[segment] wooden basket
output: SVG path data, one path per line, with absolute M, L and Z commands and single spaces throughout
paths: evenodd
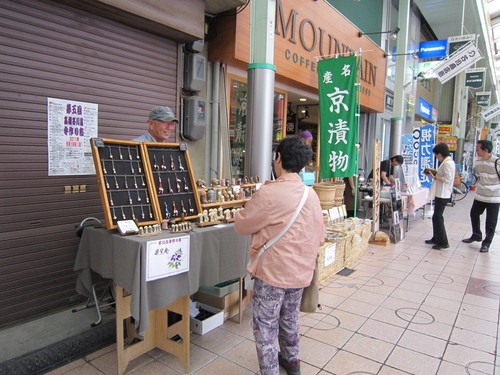
M 335 185 L 336 185 L 335 196 L 335 206 L 342 206 L 344 197 L 345 184 L 342 182 L 336 182 Z
M 325 242 L 320 248 L 318 254 L 318 262 L 317 267 L 319 282 L 321 282 L 334 275 L 338 272 L 344 268 L 345 251 L 346 243 L 350 241 L 350 236 L 345 237 L 347 238 L 337 240 L 333 242 Z M 335 257 L 333 260 L 332 258 L 334 253 Z M 328 262 L 328 266 L 324 264 Z
M 319 198 L 322 210 L 327 210 L 334 207 L 336 202 L 336 196 L 337 184 L 330 182 L 322 182 L 313 184 L 313 188 L 317 194 Z
M 350 266 L 354 262 L 358 260 L 366 251 L 368 247 L 368 242 L 371 236 L 371 223 L 366 223 L 364 224 L 358 225 L 355 229 L 349 232 L 350 234 L 348 242 L 346 244 L 344 254 L 344 263 L 346 267 Z

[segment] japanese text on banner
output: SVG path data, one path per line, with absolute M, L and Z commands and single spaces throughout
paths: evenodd
M 415 137 L 419 137 L 419 174 L 421 178 L 421 185 L 424 187 L 430 188 L 433 180 L 429 177 L 423 174 L 425 168 L 434 168 L 434 156 L 432 151 L 435 144 L 435 131 L 433 125 L 427 125 L 419 128 L 415 128 L 413 133 Z
M 356 102 L 356 90 L 355 86 L 357 73 L 355 56 L 349 56 L 319 61 L 318 66 L 319 99 L 320 117 L 320 179 L 353 176 L 357 171 L 357 159 L 358 155 L 356 145 L 358 132 L 356 114 L 357 109 Z

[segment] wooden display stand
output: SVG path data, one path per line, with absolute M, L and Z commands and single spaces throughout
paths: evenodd
M 144 335 L 143 339 L 136 343 L 130 344 L 134 338 L 137 338 L 134 325 L 130 323 L 131 314 L 130 309 L 131 295 L 124 296 L 124 291 L 122 287 L 115 285 L 116 303 L 116 327 L 118 375 L 124 374 L 129 363 L 134 359 L 142 355 L 155 348 L 161 349 L 178 357 L 184 365 L 185 372 L 189 374 L 190 346 L 190 326 L 189 303 L 189 296 L 180 297 L 174 302 L 167 307 L 155 310 L 149 312 L 149 318 L 150 326 Z M 182 316 L 181 320 L 167 327 L 168 311 L 174 312 Z M 127 320 L 127 339 L 125 339 L 124 320 Z M 173 339 L 174 337 L 181 338 L 177 340 Z
M 240 199 L 200 203 L 202 209 L 217 208 L 221 207 L 225 209 L 235 207 L 242 207 L 251 197 L 254 193 L 256 189 L 257 183 L 249 183 L 247 184 L 238 185 L 232 186 L 216 186 L 204 188 L 198 188 L 198 195 L 207 194 L 209 190 L 214 190 L 216 194 L 224 193 L 230 190 L 234 190 L 235 186 L 239 191 L 243 190 L 248 189 L 248 197 L 246 194 L 244 199 Z
M 117 229 L 117 221 L 124 220 L 134 220 L 139 226 L 157 224 L 163 219 L 179 221 L 183 219 L 196 219 L 201 209 L 188 152 L 184 144 L 156 143 L 146 143 L 100 138 L 91 138 L 91 145 L 98 183 L 107 229 Z

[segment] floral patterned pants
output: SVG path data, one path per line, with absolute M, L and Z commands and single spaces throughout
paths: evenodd
M 279 371 L 277 342 L 279 343 L 279 347 L 282 358 L 287 362 L 292 362 L 298 360 L 299 348 L 299 312 L 303 288 L 284 289 L 269 285 L 259 279 L 255 279 L 253 299 L 253 329 L 261 375 L 278 375 Z

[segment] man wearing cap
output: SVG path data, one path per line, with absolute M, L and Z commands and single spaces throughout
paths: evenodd
M 149 118 L 147 122 L 149 126 L 148 133 L 142 135 L 133 139 L 133 141 L 144 142 L 166 142 L 169 138 L 176 125 L 180 122 L 175 116 L 170 108 L 166 106 L 159 106 L 150 111 Z

